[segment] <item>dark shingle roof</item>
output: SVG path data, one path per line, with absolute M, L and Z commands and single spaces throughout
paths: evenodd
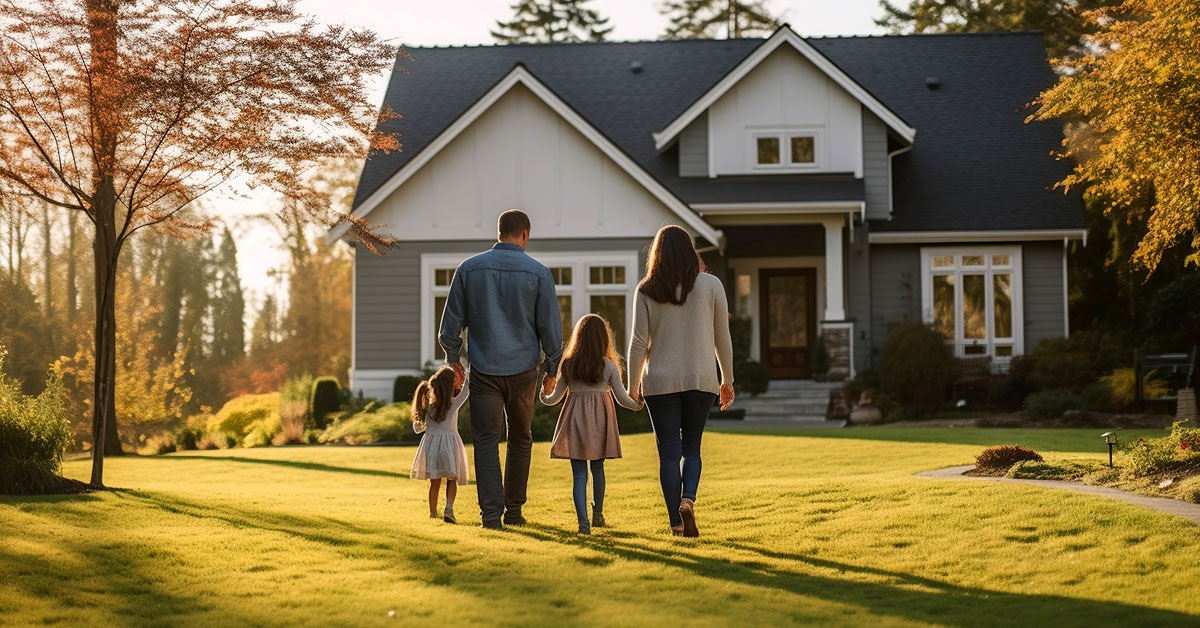
M 873 223 L 874 231 L 895 231 L 1081 228 L 1083 223 L 1078 201 L 1048 189 L 1068 168 L 1050 156 L 1062 138 L 1057 124 L 1023 124 L 1027 104 L 1054 81 L 1039 33 L 827 38 L 806 40 L 918 131 L 913 151 L 896 158 L 894 173 L 896 195 L 893 220 Z M 493 46 L 409 49 L 412 58 L 401 63 L 409 72 L 394 74 L 384 100 L 404 116 L 385 127 L 400 132 L 404 150 L 387 155 L 373 154 L 366 162 L 353 204 L 357 207 L 519 63 L 681 199 L 689 203 L 862 199 L 862 180 L 833 177 L 679 177 L 676 150 L 656 151 L 653 138 L 765 40 L 718 40 Z M 941 79 L 938 91 L 926 88 L 927 76 Z M 643 64 L 640 74 L 629 71 L 634 60 Z

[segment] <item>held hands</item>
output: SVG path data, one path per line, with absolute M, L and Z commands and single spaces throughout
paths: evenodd
M 454 371 L 455 376 L 454 385 L 455 389 L 461 389 L 465 381 L 465 369 L 460 362 L 452 362 L 450 365 Z
M 557 378 L 554 376 L 548 374 L 544 377 L 542 389 L 542 397 L 548 397 L 553 393 L 556 384 Z
M 734 400 L 735 395 L 733 386 L 730 384 L 724 384 L 720 386 L 719 403 L 719 407 L 721 411 L 724 411 L 730 407 Z

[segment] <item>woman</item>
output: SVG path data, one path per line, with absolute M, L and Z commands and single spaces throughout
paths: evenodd
M 701 472 L 701 441 L 707 416 L 718 394 L 722 411 L 734 400 L 731 343 L 726 295 L 719 279 L 709 274 L 694 247 L 691 236 L 679 226 L 669 225 L 659 230 L 648 254 L 645 277 L 637 287 L 629 355 L 629 391 L 634 399 L 645 399 L 658 445 L 661 484 L 673 535 L 698 537 L 693 511 Z M 720 385 L 714 363 L 714 353 L 720 368 Z

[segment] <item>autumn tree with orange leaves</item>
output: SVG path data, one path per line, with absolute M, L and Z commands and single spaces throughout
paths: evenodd
M 328 224 L 340 219 L 351 220 L 353 233 L 372 250 L 392 242 L 363 223 L 332 209 L 301 175 L 329 159 L 363 154 L 367 147 L 385 150 L 399 149 L 398 138 L 375 131 L 382 117 L 365 92 L 365 81 L 390 69 L 398 51 L 370 31 L 320 25 L 297 12 L 296 0 L 0 0 L 0 194 L 38 201 L 56 210 L 84 214 L 91 225 L 95 274 L 95 358 L 92 487 L 103 487 L 103 455 L 121 452 L 115 429 L 116 324 L 114 314 L 118 260 L 128 239 L 147 227 L 183 237 L 202 235 L 210 226 L 206 220 L 185 220 L 180 210 L 237 175 L 287 197 L 289 210 Z

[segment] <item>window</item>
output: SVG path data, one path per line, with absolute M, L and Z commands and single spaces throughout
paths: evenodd
M 637 281 L 637 253 L 574 252 L 535 254 L 535 258 L 547 266 L 554 280 L 562 322 L 564 344 L 568 341 L 575 322 L 586 313 L 593 312 L 603 316 L 611 325 L 618 354 L 626 352 L 632 313 L 632 293 Z M 421 363 L 442 361 L 446 358 L 438 340 L 438 332 L 455 268 L 470 255 L 431 254 L 422 256 L 421 343 Z
M 811 169 L 818 166 L 817 154 L 818 134 L 815 130 L 791 130 L 783 130 L 753 131 L 753 161 L 752 166 L 756 169 L 778 169 L 786 171 L 794 171 Z
M 1001 359 L 1007 359 L 1022 352 L 1022 310 L 1020 290 L 1020 251 L 1018 247 L 972 247 L 959 250 L 925 248 L 922 252 L 924 319 L 944 334 L 959 356 L 990 356 Z

